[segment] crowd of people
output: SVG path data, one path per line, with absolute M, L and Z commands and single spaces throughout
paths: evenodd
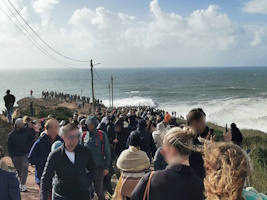
M 35 167 L 35 181 L 40 189 L 40 200 L 84 200 L 93 199 L 95 195 L 99 200 L 110 199 L 121 200 L 125 199 L 140 200 L 170 200 L 174 199 L 195 200 L 242 200 L 267 199 L 266 195 L 259 193 L 253 189 L 246 188 L 246 178 L 252 174 L 251 162 L 248 153 L 242 149 L 242 134 L 235 124 L 231 124 L 231 128 L 223 133 L 224 142 L 216 142 L 216 137 L 211 129 L 207 126 L 205 112 L 200 108 L 192 110 L 188 113 L 186 123 L 178 124 L 174 113 L 170 114 L 165 111 L 143 106 L 133 107 L 116 108 L 110 111 L 99 112 L 94 115 L 84 116 L 74 113 L 71 121 L 59 121 L 51 116 L 40 121 L 40 125 L 35 121 L 27 116 L 15 120 L 14 129 L 9 135 L 8 142 L 8 151 L 17 172 L 18 181 L 14 175 L 14 173 L 0 170 L 0 190 L 1 188 L 0 199 L 11 199 L 20 200 L 19 189 L 22 193 L 27 191 L 26 183 L 29 164 Z M 115 176 L 118 180 L 116 187 L 112 187 L 112 180 Z
M 57 98 L 63 100 L 65 100 L 71 102 L 76 102 L 83 101 L 87 103 L 90 103 L 90 97 L 83 96 L 76 94 L 69 94 L 61 92 L 52 91 L 48 92 L 50 91 L 42 91 L 42 98 L 46 99 Z M 102 104 L 102 100 L 97 99 L 98 104 Z
M 50 99 L 55 98 L 66 101 L 66 102 L 70 103 L 74 102 L 78 102 L 78 106 L 77 106 L 80 110 L 80 108 L 84 108 L 86 103 L 89 104 L 90 104 L 90 97 L 88 97 L 76 94 L 69 94 L 61 92 L 51 91 L 42 91 L 42 98 L 45 99 Z M 97 106 L 102 105 L 103 105 L 103 101 L 99 99 L 95 99 L 95 103 Z

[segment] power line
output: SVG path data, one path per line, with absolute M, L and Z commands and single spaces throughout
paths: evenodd
M 20 17 L 33 32 L 46 46 L 59 55 L 67 59 L 78 62 L 85 62 L 87 63 L 91 61 L 85 60 L 79 60 L 71 58 L 62 54 L 53 48 L 42 39 L 34 30 L 28 23 L 21 15 L 18 11 L 10 1 L 11 0 L 8 0 L 9 3 L 17 13 Z
M 38 46 L 38 42 L 36 45 L 24 32 L 12 19 L 4 10 L 0 7 L 1 10 L 14 25 L 19 29 L 30 42 L 32 42 L 33 45 L 41 51 L 47 56 L 54 60 L 60 64 L 66 67 L 78 70 L 83 70 L 81 69 L 75 68 L 67 65 L 63 62 L 57 59 L 48 53 L 40 47 Z
M 99 79 L 104 80 L 105 81 L 110 79 L 108 78 L 109 79 L 105 78 L 102 78 L 100 77 L 95 69 L 96 68 L 92 68 L 94 69 L 94 71 Z
M 5 2 L 4 0 L 3 1 L 4 3 L 9 10 L 10 12 L 13 16 L 19 23 L 23 29 L 22 31 L 13 20 L 9 17 L 7 13 L 2 10 L 4 9 L 1 9 L 5 14 L 17 27 L 18 28 L 19 28 L 22 33 L 26 36 L 26 35 L 23 30 L 25 30 L 26 34 L 27 32 L 28 34 L 32 39 L 32 40 L 28 38 L 36 47 L 52 59 L 59 63 L 63 65 L 71 68 L 70 65 L 74 65 L 81 66 L 85 64 L 75 64 L 67 63 L 59 59 L 58 59 L 52 55 L 36 41 L 34 37 L 26 30 L 28 29 L 25 29 L 23 25 L 18 19 L 16 16 L 8 6 Z M 38 47 L 36 46 L 37 44 L 38 46 Z M 77 69 L 76 67 L 75 69 Z

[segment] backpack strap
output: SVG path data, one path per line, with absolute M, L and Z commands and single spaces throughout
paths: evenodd
M 149 200 L 150 189 L 151 183 L 152 178 L 155 172 L 153 171 L 152 171 L 149 177 L 147 185 L 144 193 L 143 200 Z
M 98 130 L 98 135 L 102 143 L 102 154 L 104 154 L 104 141 L 103 134 L 102 130 Z

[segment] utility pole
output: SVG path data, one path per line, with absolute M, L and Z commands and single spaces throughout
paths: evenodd
M 110 87 L 110 83 L 108 87 L 109 89 L 109 107 L 111 107 L 111 96 Z
M 91 110 L 93 115 L 95 115 L 95 103 L 94 88 L 93 73 L 93 62 L 91 59 L 91 77 L 92 91 L 92 110 Z M 90 107 L 89 105 L 89 109 L 90 111 Z M 90 115 L 90 112 L 89 113 Z
M 112 88 L 112 109 L 113 107 L 113 76 L 111 76 L 111 80 Z

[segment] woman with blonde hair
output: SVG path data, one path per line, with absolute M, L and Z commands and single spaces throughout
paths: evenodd
M 205 189 L 205 193 L 207 200 L 263 200 L 267 199 L 265 195 L 252 192 L 243 189 L 245 184 L 245 179 L 251 174 L 252 170 L 250 159 L 245 151 L 238 146 L 232 143 L 212 143 L 204 145 L 204 160 L 206 171 L 206 177 L 204 180 Z
M 175 199 L 184 200 L 203 200 L 203 181 L 194 174 L 190 166 L 189 161 L 189 157 L 193 149 L 193 140 L 196 136 L 195 132 L 191 129 L 187 127 L 182 128 L 173 128 L 167 132 L 163 140 L 163 147 L 162 151 L 168 166 L 165 170 L 159 170 L 159 171 L 146 174 L 140 181 L 136 187 L 132 194 L 131 200 L 163 200 L 177 200 Z
M 31 121 L 31 118 L 28 116 L 24 116 L 23 118 L 23 122 L 26 127 Z
M 12 115 L 13 125 L 15 123 L 16 119 L 21 118 L 22 118 L 22 116 L 19 108 L 15 109 L 15 110 Z

